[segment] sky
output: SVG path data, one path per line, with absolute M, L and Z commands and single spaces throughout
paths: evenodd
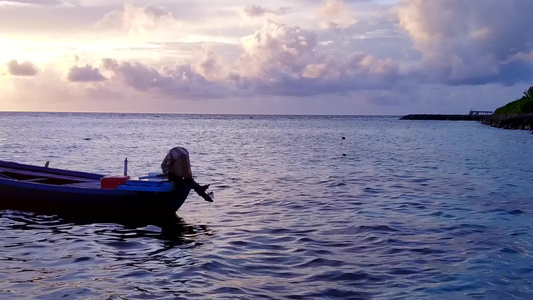
M 116 1 L 100 0 L 0 0 L 0 111 L 134 112 L 232 114 L 400 115 L 412 113 L 467 113 L 471 110 L 492 110 L 518 98 L 533 82 L 533 17 L 533 0 L 272 0 L 268 1 L 230 0 L 225 1 L 205 0 Z

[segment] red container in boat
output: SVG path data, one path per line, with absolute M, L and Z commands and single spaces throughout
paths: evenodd
M 101 188 L 104 189 L 115 189 L 120 185 L 122 185 L 126 183 L 126 181 L 131 177 L 129 176 L 106 176 L 101 178 Z

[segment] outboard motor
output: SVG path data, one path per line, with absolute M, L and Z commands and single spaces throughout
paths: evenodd
M 192 178 L 192 174 L 190 165 L 189 154 L 185 148 L 181 147 L 172 148 L 166 156 L 161 165 L 163 175 L 168 176 L 173 179 L 176 178 Z
M 212 198 L 206 192 L 209 186 L 210 185 L 206 185 L 202 186 L 195 182 L 192 175 L 188 151 L 182 147 L 176 147 L 172 148 L 166 156 L 161 165 L 163 175 L 168 177 L 171 182 L 183 181 L 191 187 L 200 196 L 205 200 L 209 202 L 213 202 Z

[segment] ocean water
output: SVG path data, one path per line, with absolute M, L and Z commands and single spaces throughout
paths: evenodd
M 0 113 L 0 159 L 33 164 L 48 162 L 54 167 L 108 174 L 121 174 L 123 158 L 128 157 L 130 175 L 140 175 L 157 170 L 167 151 L 176 145 L 189 149 L 194 176 L 199 183 L 211 183 L 216 202 L 208 204 L 192 192 L 173 221 L 154 224 L 97 223 L 9 210 L 0 212 L 0 299 L 73 299 L 533 299 L 533 136 L 530 132 L 495 129 L 475 122 L 401 121 L 396 117 L 176 115 L 136 114 L 4 113 Z

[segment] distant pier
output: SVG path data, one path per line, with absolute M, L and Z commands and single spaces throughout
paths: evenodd
M 492 111 L 475 111 L 471 110 L 469 114 L 471 116 L 486 116 L 493 115 L 494 112 Z

